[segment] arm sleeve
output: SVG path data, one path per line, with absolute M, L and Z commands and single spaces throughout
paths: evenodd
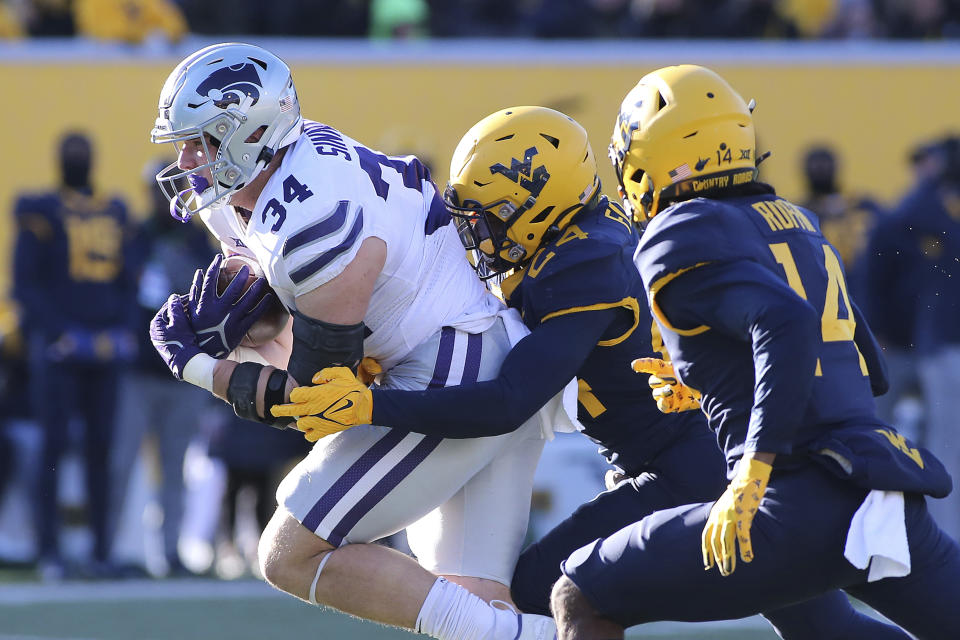
M 13 265 L 13 285 L 14 296 L 23 307 L 29 324 L 33 328 L 41 330 L 50 335 L 59 334 L 63 329 L 62 314 L 56 305 L 55 297 L 49 294 L 52 283 L 48 282 L 48 272 L 47 257 L 51 252 L 50 245 L 53 232 L 50 221 L 44 215 L 32 213 L 30 203 L 22 199 L 17 204 L 15 211 L 17 226 Z
M 413 432 L 448 438 L 469 438 L 499 435 L 513 431 L 533 415 L 574 377 L 601 337 L 617 316 L 616 308 L 558 316 L 541 325 L 515 345 L 506 357 L 496 378 L 473 384 L 420 391 L 374 390 L 372 420 L 374 424 L 405 429 Z
M 867 365 L 872 393 L 876 396 L 881 396 L 889 390 L 889 383 L 888 370 L 879 344 L 867 323 L 862 312 L 855 303 L 851 301 L 856 324 L 854 340 Z
M 754 376 L 754 397 L 744 452 L 791 453 L 794 436 L 804 415 L 796 408 L 807 406 L 812 391 L 817 355 L 810 345 L 818 343 L 819 319 L 811 305 L 791 291 L 775 276 L 755 263 L 744 260 L 731 263 L 706 265 L 683 274 L 666 285 L 657 296 L 664 313 L 675 326 L 709 326 L 712 330 L 751 343 L 754 371 L 743 374 Z

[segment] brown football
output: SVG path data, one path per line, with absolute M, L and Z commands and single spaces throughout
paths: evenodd
M 273 301 L 269 306 L 267 310 L 250 328 L 241 342 L 241 346 L 254 347 L 267 343 L 276 338 L 285 327 L 289 319 L 289 314 L 277 295 L 268 285 L 264 290 L 263 295 L 272 294 Z M 233 280 L 244 265 L 250 269 L 247 282 L 243 288 L 244 292 L 259 278 L 264 278 L 262 268 L 252 259 L 238 255 L 232 255 L 226 257 L 221 263 L 218 275 L 217 288 L 218 295 L 222 295 L 226 288 Z

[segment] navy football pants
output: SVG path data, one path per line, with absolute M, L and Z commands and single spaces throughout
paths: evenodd
M 573 551 L 599 538 L 605 537 L 655 511 L 683 504 L 716 500 L 728 484 L 725 475 L 726 463 L 713 434 L 705 428 L 692 433 L 659 454 L 646 471 L 585 503 L 541 539 L 524 550 L 518 561 L 511 584 L 511 597 L 522 611 L 550 616 L 549 605 L 551 587 L 561 575 L 560 565 Z
M 776 626 L 802 623 L 803 618 L 781 608 L 842 587 L 921 639 L 960 639 L 960 547 L 940 530 L 929 515 L 922 495 L 907 495 L 906 522 L 913 567 L 909 576 L 867 583 L 866 572 L 854 568 L 842 555 L 850 520 L 867 492 L 811 465 L 799 469 L 774 473 L 751 530 L 755 560 L 749 564 L 738 561 L 735 573 L 724 578 L 716 569 L 704 572 L 700 547 L 701 533 L 713 503 L 693 504 L 661 511 L 577 550 L 564 562 L 563 570 L 601 615 L 625 627 L 660 620 L 698 621 L 739 618 L 765 611 Z

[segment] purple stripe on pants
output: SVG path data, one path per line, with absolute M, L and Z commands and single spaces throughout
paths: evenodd
M 420 464 L 441 442 L 442 438 L 435 436 L 424 436 L 424 439 L 395 466 L 360 500 L 348 512 L 332 531 L 328 542 L 335 546 L 340 546 L 344 538 L 360 519 L 365 515 Z
M 322 521 L 347 492 L 354 487 L 367 472 L 390 452 L 409 433 L 401 430 L 391 430 L 362 455 L 324 494 L 309 511 L 302 523 L 308 530 L 315 531 Z M 442 329 L 434 373 L 429 387 L 444 386 L 447 380 L 452 361 L 454 342 L 456 331 L 448 326 Z M 339 541 L 327 540 L 332 544 L 339 546 L 343 536 L 339 536 Z M 403 465 L 404 461 L 419 449 L 419 445 L 398 466 Z M 388 477 L 394 473 L 395 469 L 388 472 Z M 408 470 L 397 482 L 407 475 Z M 376 486 L 371 491 L 376 491 Z M 351 513 L 358 507 L 354 507 Z
M 352 528 L 391 491 L 417 467 L 441 442 L 442 438 L 435 436 L 423 436 L 423 440 L 377 483 L 344 517 L 334 528 L 328 541 L 338 547 Z M 468 338 L 461 384 L 474 382 L 478 380 L 482 353 L 482 334 L 469 334 Z M 436 386 L 443 386 L 450 368 L 456 331 L 451 328 L 443 327 L 433 381 L 441 380 Z M 441 370 L 445 373 L 440 377 Z
M 452 361 L 456 330 L 450 327 L 442 327 L 434 373 L 430 382 L 427 388 L 436 388 L 446 386 Z
M 311 531 L 315 531 L 323 519 L 329 512 L 362 477 L 406 436 L 406 432 L 395 430 L 391 430 L 360 457 L 325 493 L 311 509 L 303 520 L 302 524 Z

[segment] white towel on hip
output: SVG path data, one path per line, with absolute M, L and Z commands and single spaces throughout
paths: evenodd
M 851 520 L 844 552 L 845 557 L 858 569 L 866 569 L 869 565 L 868 582 L 873 582 L 889 577 L 900 577 L 909 575 L 911 568 L 911 561 L 906 530 L 903 492 L 871 490 Z

